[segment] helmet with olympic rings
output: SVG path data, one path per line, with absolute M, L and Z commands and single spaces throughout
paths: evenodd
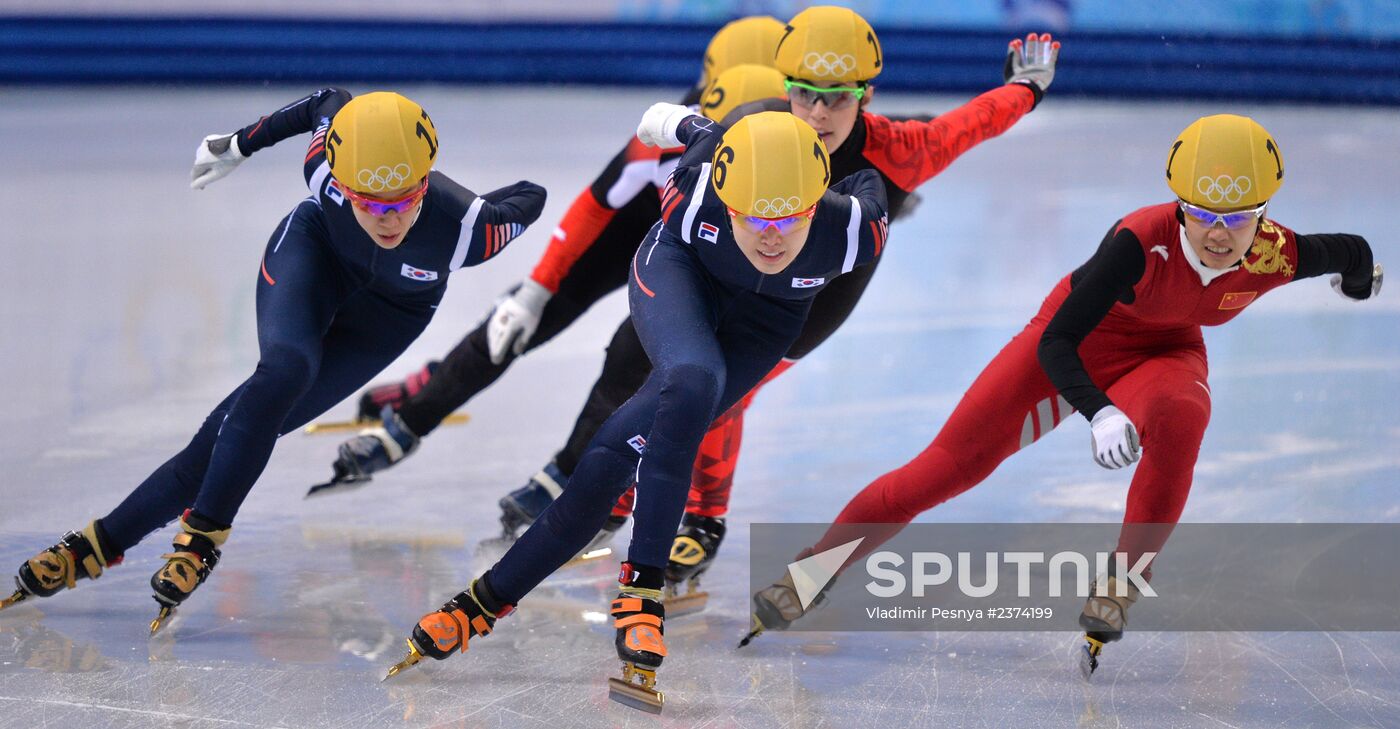
M 881 73 L 883 62 L 883 53 L 874 30 L 864 18 L 850 9 L 832 6 L 814 6 L 806 9 L 794 16 L 786 25 L 775 55 L 775 67 L 789 78 L 821 83 L 830 82 L 849 84 L 869 81 Z
M 825 147 L 814 130 L 807 123 L 787 112 L 769 111 L 744 116 L 725 132 L 712 158 L 711 181 L 719 199 L 738 214 L 766 218 L 782 218 L 800 213 L 817 204 L 830 183 L 830 160 Z
M 354 97 L 335 114 L 326 135 L 326 154 L 331 174 L 340 185 L 362 194 L 378 196 L 418 184 L 431 170 L 439 146 L 434 125 L 421 106 L 401 95 L 391 92 L 374 92 Z
M 1214 209 L 1256 207 L 1268 201 L 1282 185 L 1284 170 L 1279 146 L 1262 126 L 1249 117 L 1227 114 L 1200 117 L 1179 134 L 1168 154 L 1166 176 L 1169 187 L 1180 199 L 1197 206 Z

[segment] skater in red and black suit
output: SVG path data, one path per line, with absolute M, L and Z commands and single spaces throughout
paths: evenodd
M 1159 552 L 1185 507 L 1195 463 L 1212 408 L 1202 327 L 1227 323 L 1266 292 L 1291 281 L 1331 273 L 1333 286 L 1348 299 L 1365 300 L 1380 292 L 1381 272 L 1364 237 L 1345 234 L 1299 235 L 1264 216 L 1267 203 L 1282 183 L 1284 167 L 1278 145 L 1259 124 L 1243 116 L 1219 115 L 1202 118 L 1183 131 L 1169 152 L 1167 181 L 1179 200 L 1135 210 L 1113 226 L 1092 258 L 1053 288 L 1036 317 L 984 368 L 931 444 L 911 462 L 878 478 L 853 498 L 812 553 L 866 536 L 847 564 L 863 558 L 919 514 L 979 484 L 1008 456 L 1038 440 L 1077 410 L 1091 423 L 1094 460 L 1112 470 L 1140 462 L 1131 482 L 1118 549 L 1134 564 L 1146 553 Z M 1087 631 L 1086 664 L 1092 671 L 1103 643 L 1120 638 L 1127 610 L 1138 594 L 1132 585 L 1108 575 L 1108 597 L 1090 597 L 1080 621 Z M 784 628 L 803 613 L 789 580 L 784 580 L 754 595 L 756 630 Z

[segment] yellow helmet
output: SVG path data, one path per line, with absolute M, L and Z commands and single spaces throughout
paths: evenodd
M 397 93 L 375 92 L 355 97 L 339 110 L 331 121 L 326 140 L 326 154 L 331 173 L 338 183 L 358 193 L 376 195 L 414 185 L 429 173 L 439 147 L 433 122 L 418 104 Z
M 801 11 L 787 23 L 775 56 L 775 67 L 790 78 L 821 82 L 854 83 L 871 80 L 882 71 L 882 51 L 873 29 L 865 19 L 850 9 L 832 6 L 814 6 Z
M 726 131 L 712 159 L 711 180 L 718 196 L 727 206 L 741 214 L 766 218 L 786 217 L 802 212 L 818 202 L 830 183 L 830 162 L 825 147 L 809 124 L 786 112 L 770 111 L 745 116 Z
M 758 100 L 775 97 L 785 97 L 786 91 L 783 75 L 774 68 L 752 64 L 742 64 L 726 70 L 711 82 L 702 92 L 699 103 L 702 114 L 713 121 L 721 121 L 737 106 Z
M 740 64 L 752 64 L 772 66 L 775 49 L 784 29 L 782 22 L 770 16 L 751 16 L 732 21 L 721 28 L 711 39 L 705 52 L 702 84 L 707 85 L 728 69 Z
M 1200 118 L 1180 133 L 1169 153 L 1166 174 L 1169 187 L 1183 200 L 1194 205 L 1210 208 L 1255 207 L 1269 200 L 1281 186 L 1284 173 L 1279 147 L 1265 129 L 1251 118 L 1236 115 L 1222 114 Z

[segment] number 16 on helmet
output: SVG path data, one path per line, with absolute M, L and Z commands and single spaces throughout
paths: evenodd
M 438 143 L 435 127 L 421 106 L 401 95 L 391 92 L 375 92 L 355 97 L 336 113 L 327 132 L 326 155 L 332 176 L 340 185 L 361 194 L 378 195 L 416 185 L 429 173 L 437 153 Z

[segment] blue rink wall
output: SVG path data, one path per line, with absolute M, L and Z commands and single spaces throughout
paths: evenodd
M 318 84 L 328 79 L 389 85 L 405 81 L 487 84 L 689 85 L 697 79 L 702 51 L 719 22 L 513 22 L 332 21 L 274 18 L 33 16 L 0 18 L 0 83 L 121 83 L 288 82 Z M 1400 105 L 1400 41 L 1389 37 L 1197 34 L 1166 23 L 1164 33 L 1068 30 L 1058 34 L 1066 43 L 1054 84 L 1056 96 L 1219 99 Z M 939 30 L 879 27 L 888 67 L 878 84 L 887 90 L 959 92 L 979 91 L 1000 82 L 1001 58 L 1013 30 Z

